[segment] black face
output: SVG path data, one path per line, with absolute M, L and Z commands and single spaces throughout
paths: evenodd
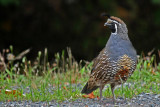
M 108 26 L 109 28 L 109 30 L 110 28 L 112 33 L 116 33 L 117 28 L 117 24 L 118 22 L 108 19 L 106 23 L 105 22 L 104 26 Z
M 116 26 L 118 26 L 114 23 L 111 23 L 107 25 L 111 30 L 112 33 L 115 33 L 116 31 Z

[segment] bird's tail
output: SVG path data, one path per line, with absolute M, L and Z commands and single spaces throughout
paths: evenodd
M 98 88 L 98 86 L 93 86 L 92 88 L 88 88 L 88 81 L 85 86 L 83 88 L 81 92 L 81 93 L 88 94 L 89 94 Z

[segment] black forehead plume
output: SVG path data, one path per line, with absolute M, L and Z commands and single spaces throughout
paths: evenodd
M 101 16 L 110 18 L 111 16 L 107 13 L 101 13 Z

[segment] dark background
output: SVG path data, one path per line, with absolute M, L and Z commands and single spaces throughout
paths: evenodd
M 24 50 L 28 48 L 33 48 L 28 56 L 30 59 L 35 58 L 39 50 L 43 51 L 46 46 L 49 51 L 49 57 L 51 60 L 56 52 L 60 52 L 67 47 L 71 47 L 72 51 L 74 57 L 78 60 L 82 59 L 89 60 L 93 59 L 105 45 L 107 41 L 110 34 L 110 30 L 103 26 L 106 20 L 107 19 L 100 16 L 103 11 L 111 14 L 111 15 L 119 17 L 127 24 L 129 32 L 129 36 L 139 55 L 142 51 L 146 53 L 154 48 L 157 50 L 160 49 L 160 0 L 0 0 L 0 49 L 8 48 L 12 44 L 14 48 L 14 53 L 19 53 Z

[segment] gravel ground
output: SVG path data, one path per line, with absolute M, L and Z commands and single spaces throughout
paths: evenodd
M 99 107 L 103 106 L 112 107 L 138 107 L 160 107 L 160 94 L 143 93 L 140 94 L 130 100 L 128 98 L 126 102 L 123 98 L 117 98 L 122 101 L 124 102 L 113 104 L 112 99 L 106 98 L 104 98 L 100 101 L 96 99 L 98 98 L 92 99 L 78 99 L 74 101 L 64 101 L 60 103 L 55 102 L 57 101 L 45 102 L 40 102 L 24 101 L 18 101 L 4 102 L 0 102 L 0 107 L 31 107 L 46 107 L 44 106 L 55 107 L 59 106 L 62 107 L 84 107 L 82 106 L 89 107 Z
M 142 93 L 136 96 L 131 99 L 126 99 L 120 98 L 117 99 L 121 101 L 121 103 L 117 103 L 113 104 L 112 99 L 107 98 L 103 98 L 100 102 L 97 98 L 93 99 L 87 99 L 89 98 L 82 99 L 78 99 L 74 101 L 68 100 L 69 101 L 58 102 L 54 100 L 49 102 L 41 102 L 23 101 L 18 101 L 4 102 L 0 102 L 0 107 L 47 107 L 45 106 L 54 107 L 58 107 L 56 106 L 63 107 L 102 107 L 122 107 L 160 107 L 160 94 L 144 93 Z M 51 94 L 53 92 L 54 88 L 55 87 L 51 86 L 47 89 Z M 30 92 L 30 88 L 28 87 L 26 88 L 24 88 L 24 94 Z M 130 87 L 131 85 L 131 83 L 125 83 L 124 86 Z M 19 87 L 15 86 L 11 88 L 15 90 L 19 88 L 23 88 L 24 87 Z M 80 90 L 82 89 L 82 85 L 80 84 L 77 85 L 77 86 Z M 107 85 L 103 88 L 106 89 L 108 88 L 108 85 Z M 116 88 L 120 88 L 120 85 L 119 87 Z

